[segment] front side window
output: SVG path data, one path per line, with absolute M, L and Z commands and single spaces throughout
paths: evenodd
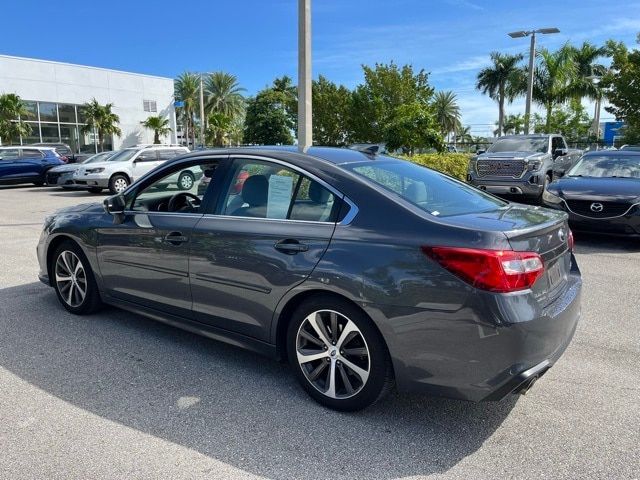
M 232 177 L 222 204 L 222 215 L 256 218 L 330 222 L 335 220 L 337 203 L 335 195 L 319 183 L 291 169 L 269 162 L 244 160 L 235 163 Z
M 109 157 L 107 161 L 111 161 L 115 162 L 126 161 L 131 160 L 131 159 L 137 152 L 137 150 L 133 149 L 125 149 L 127 150 L 122 150 L 114 154 L 113 156 Z
M 149 151 L 144 151 L 140 153 L 140 154 L 136 159 L 136 161 L 140 162 L 144 162 L 157 161 L 158 159 L 157 154 L 155 150 L 147 150 Z
M 380 159 L 366 164 L 354 164 L 344 167 L 371 181 L 374 188 L 382 187 L 408 201 L 434 216 L 440 217 L 473 213 L 478 213 L 504 207 L 507 203 L 470 186 L 427 168 L 408 162 L 389 159 L 388 161 Z
M 176 166 L 153 181 L 137 193 L 131 204 L 131 210 L 145 212 L 199 213 L 203 198 L 208 189 L 212 184 L 211 180 L 215 173 L 218 165 L 218 161 L 209 160 L 191 165 L 184 165 Z

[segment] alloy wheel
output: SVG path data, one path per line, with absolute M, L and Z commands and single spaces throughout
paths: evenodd
M 352 397 L 360 392 L 366 384 L 369 377 L 371 366 L 369 349 L 366 341 L 361 331 L 353 321 L 338 312 L 330 310 L 320 310 L 312 313 L 305 318 L 298 329 L 296 341 L 296 351 L 298 363 L 308 382 L 321 393 L 333 399 L 343 399 Z
M 189 175 L 184 175 L 180 180 L 181 185 L 182 189 L 187 190 L 191 189 L 194 183 L 193 178 Z
M 87 279 L 84 267 L 78 256 L 73 251 L 65 250 L 59 254 L 55 264 L 55 278 L 57 287 L 61 297 L 70 307 L 79 307 L 84 301 L 87 291 Z

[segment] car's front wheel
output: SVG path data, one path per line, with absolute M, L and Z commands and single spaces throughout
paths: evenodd
M 184 172 L 180 174 L 177 182 L 180 190 L 190 190 L 193 186 L 195 182 L 195 176 L 190 172 Z
M 57 248 L 52 257 L 50 271 L 53 276 L 54 287 L 60 302 L 70 312 L 76 314 L 88 314 L 98 309 L 102 304 L 93 273 L 86 257 L 78 245 L 70 241 L 65 241 Z
M 287 347 L 289 360 L 299 381 L 308 394 L 321 404 L 337 410 L 348 411 L 360 410 L 376 402 L 391 390 L 394 382 L 391 361 L 384 341 L 370 319 L 358 308 L 346 301 L 329 296 L 309 299 L 299 306 L 294 313 L 288 328 Z
M 109 188 L 110 192 L 114 195 L 121 193 L 129 186 L 130 182 L 128 178 L 124 175 L 120 174 L 116 174 L 111 177 L 109 184 Z

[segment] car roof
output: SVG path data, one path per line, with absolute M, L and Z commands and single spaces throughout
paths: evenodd
M 627 157 L 631 156 L 636 157 L 640 157 L 640 151 L 632 150 L 598 150 L 594 151 L 585 152 L 584 156 L 596 156 L 617 157 Z
M 0 149 L 4 150 L 5 149 L 32 149 L 46 151 L 55 151 L 55 147 L 48 147 L 36 145 L 8 145 L 6 146 L 0 146 Z
M 233 155 L 245 153 L 254 153 L 263 152 L 267 154 L 270 152 L 282 152 L 300 154 L 311 156 L 338 165 L 352 163 L 357 163 L 377 160 L 385 158 L 389 159 L 393 158 L 384 155 L 367 153 L 359 150 L 342 147 L 335 147 L 315 146 L 307 148 L 302 153 L 296 145 L 288 145 L 284 146 L 251 146 L 225 149 L 221 150 L 213 150 L 217 153 L 224 152 Z
M 551 134 L 530 134 L 526 135 L 505 135 L 497 138 L 496 140 L 505 139 L 523 138 L 534 139 L 546 139 L 553 135 Z

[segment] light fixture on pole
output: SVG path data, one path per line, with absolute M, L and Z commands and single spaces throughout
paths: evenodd
M 536 46 L 536 34 L 552 34 L 561 32 L 558 28 L 553 27 L 551 28 L 544 28 L 528 31 L 520 31 L 512 32 L 508 34 L 511 38 L 521 38 L 529 36 L 531 37 L 530 45 L 529 62 L 526 102 L 525 113 L 525 120 L 524 133 L 529 134 L 530 117 L 533 89 L 533 82 L 535 66 Z
M 311 0 L 299 0 L 298 3 L 298 148 L 303 151 L 312 145 L 312 79 L 311 56 Z

